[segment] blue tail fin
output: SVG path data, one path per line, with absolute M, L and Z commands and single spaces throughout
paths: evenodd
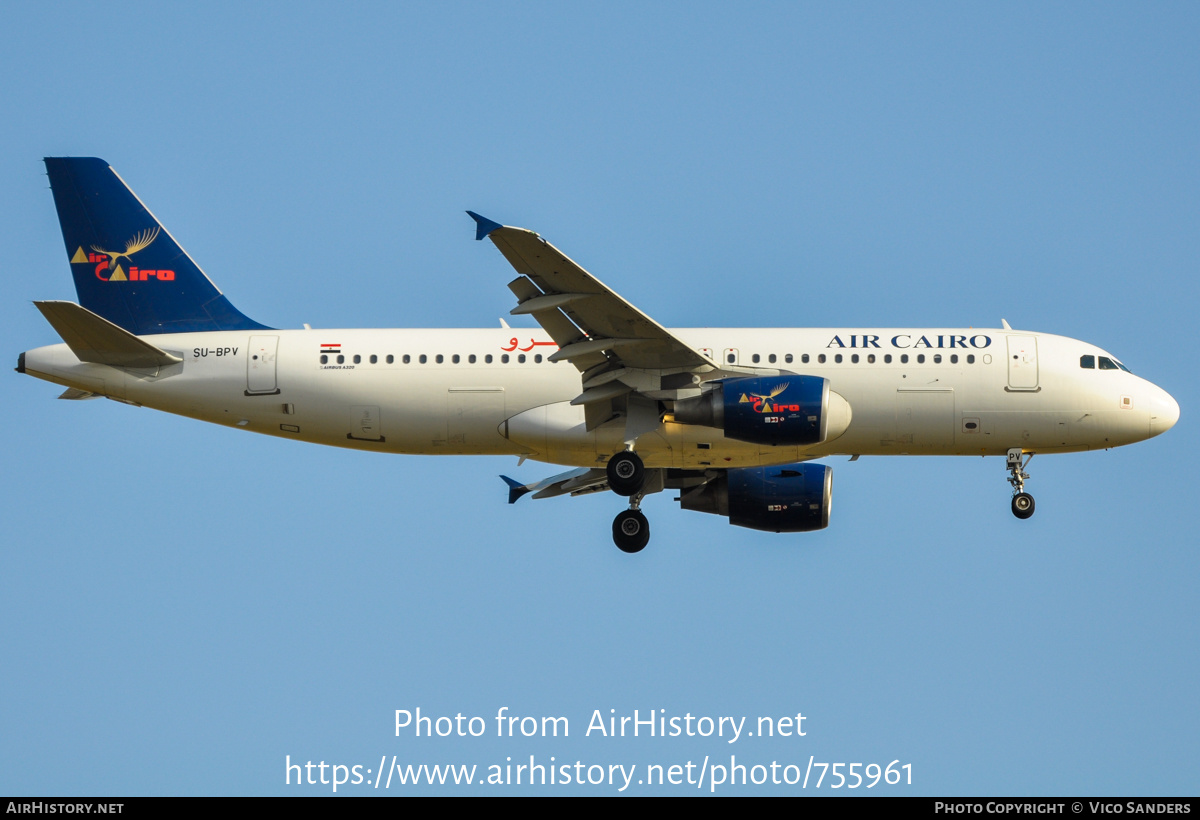
M 200 331 L 268 329 L 245 316 L 233 306 L 105 161 L 95 158 L 45 158 L 46 165 L 80 305 L 136 335 Z

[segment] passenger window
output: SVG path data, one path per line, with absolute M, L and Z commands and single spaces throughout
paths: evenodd
M 806 353 L 802 355 L 802 363 L 806 364 L 810 362 L 810 355 Z
M 540 354 L 535 354 L 535 355 L 534 359 L 535 363 L 541 363 L 542 361 L 542 355 Z
M 908 363 L 909 359 L 909 358 L 908 354 L 902 354 L 901 357 L 901 363 Z
M 493 355 L 491 354 L 486 354 L 485 357 L 485 363 L 489 364 L 493 363 Z
M 1080 367 L 1086 369 L 1095 369 L 1095 355 L 1083 355 L 1080 359 Z
M 425 354 L 420 354 L 419 359 L 419 363 L 423 364 L 427 363 L 427 355 Z
M 509 363 L 510 358 L 508 353 L 507 355 L 507 353 L 501 355 L 501 363 L 505 363 L 505 364 Z
M 468 360 L 468 362 L 472 364 L 476 363 L 477 358 L 475 354 L 470 354 Z
M 950 358 L 951 363 L 956 364 L 958 363 L 958 358 L 959 360 L 958 354 L 952 354 Z
M 939 364 L 942 362 L 942 358 L 941 354 L 935 354 L 933 360 L 935 364 Z
M 444 356 L 441 354 L 437 354 L 436 357 L 436 363 L 440 364 L 444 362 Z
M 408 354 L 404 354 L 402 360 L 404 364 L 410 364 L 411 362 L 411 356 Z
M 752 362 L 756 364 L 760 362 L 760 355 L 756 353 L 752 355 Z
M 971 364 L 975 363 L 975 358 L 974 354 L 968 354 L 967 359 L 967 364 Z
M 868 363 L 873 364 L 875 363 L 876 359 L 876 358 L 875 354 L 868 354 L 867 361 Z
M 526 361 L 526 355 L 522 353 L 518 355 L 518 363 L 525 363 Z
M 772 363 L 776 363 L 777 358 L 776 354 L 770 354 L 768 358 L 768 362 L 774 364 Z
M 727 355 L 727 362 L 731 364 L 735 364 L 735 354 L 731 353 Z
M 793 355 L 789 353 L 785 355 L 785 363 L 789 363 L 789 364 L 793 362 Z
M 917 361 L 919 363 L 923 364 L 925 361 L 925 355 L 923 354 L 918 354 Z
M 452 363 L 456 364 L 460 363 L 461 359 L 459 354 L 454 354 L 452 357 Z
M 324 354 L 323 353 L 320 357 L 320 363 L 323 364 L 327 364 L 328 360 L 328 356 Z
M 375 364 L 378 362 L 378 358 L 376 354 L 372 354 L 369 359 L 369 360 L 371 364 Z
M 826 363 L 826 354 L 819 354 L 818 357 L 818 363 L 822 364 Z
M 888 363 L 888 364 L 892 363 L 892 354 L 885 354 L 884 359 L 884 363 Z
M 337 358 L 337 362 L 338 364 L 342 364 L 346 361 L 344 355 L 339 354 Z
M 357 354 L 355 354 L 353 358 L 353 362 L 356 364 L 360 364 L 361 362 L 361 355 Z
M 390 354 L 388 354 L 386 358 L 386 363 L 389 364 L 393 364 L 394 362 L 394 355 Z
M 858 354 L 852 354 L 851 359 L 852 363 L 859 363 L 860 358 Z

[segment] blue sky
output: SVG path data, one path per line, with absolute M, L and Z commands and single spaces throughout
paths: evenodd
M 538 231 L 665 326 L 1012 326 L 1093 341 L 1175 396 L 1183 418 L 1168 435 L 1124 449 L 1033 460 L 1034 519 L 1014 520 L 1001 459 L 834 459 L 833 525 L 812 535 L 764 535 L 677 508 L 667 493 L 648 498 L 652 546 L 632 560 L 611 546 L 612 495 L 506 505 L 501 471 L 532 482 L 556 468 L 508 459 L 377 456 L 265 438 L 104 401 L 58 402 L 56 387 L 11 373 L 0 381 L 6 456 L 0 498 L 0 794 L 327 794 L 330 786 L 285 786 L 285 759 L 377 767 L 381 757 L 428 764 L 627 764 L 865 762 L 913 764 L 908 794 L 1194 794 L 1200 729 L 1195 478 L 1197 388 L 1192 365 L 1199 235 L 1198 11 L 1190 4 L 1119 5 L 673 4 L 261 4 L 15 4 L 1 13 L 11 37 L 0 55 L 0 166 L 6 281 L 2 333 L 9 355 L 58 340 L 31 300 L 75 298 L 41 156 L 94 155 L 109 160 L 243 313 L 274 327 L 490 327 L 511 308 L 510 269 L 490 243 L 476 243 L 466 209 Z M 637 711 L 683 716 L 806 716 L 804 738 L 584 737 L 591 715 Z M 491 731 L 481 738 L 395 736 L 395 709 L 485 717 Z M 570 738 L 495 738 L 498 708 L 515 715 L 568 717 Z M 545 793 L 615 793 L 606 785 L 534 788 Z M 695 786 L 634 786 L 632 793 L 689 794 Z M 500 788 L 445 786 L 421 791 L 484 794 Z M 800 792 L 764 784 L 722 793 Z

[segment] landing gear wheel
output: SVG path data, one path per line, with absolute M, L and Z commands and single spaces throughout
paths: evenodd
M 648 521 L 644 514 L 637 510 L 625 510 L 616 516 L 613 523 L 613 536 L 614 542 L 619 549 L 626 553 L 638 553 L 648 544 L 650 533 Z
M 644 484 L 645 473 L 643 462 L 637 454 L 631 451 L 622 451 L 612 456 L 607 465 L 606 472 L 610 489 L 619 496 L 630 497 L 641 491 Z
M 1035 502 L 1033 496 L 1027 493 L 1021 492 L 1014 496 L 1012 500 L 1011 506 L 1013 514 L 1019 519 L 1028 519 L 1034 514 L 1035 508 Z
M 1035 506 L 1034 498 L 1024 491 L 1024 482 L 1031 477 L 1025 469 L 1035 454 L 1030 452 L 1027 456 L 1019 446 L 1007 449 L 1007 468 L 1010 475 L 1008 479 L 1014 493 L 1011 504 L 1012 513 L 1019 519 L 1028 519 L 1034 514 Z

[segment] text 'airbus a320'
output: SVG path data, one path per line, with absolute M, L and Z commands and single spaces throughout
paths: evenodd
M 677 489 L 681 507 L 726 516 L 733 525 L 775 532 L 802 532 L 829 525 L 832 468 L 811 461 L 830 455 L 1005 455 L 1015 516 L 1032 516 L 1035 501 L 1023 488 L 1032 454 L 1108 448 L 1151 438 L 1176 424 L 1180 407 L 1166 391 L 1132 374 L 1116 357 L 1088 343 L 1055 335 L 1003 329 L 666 329 L 631 305 L 532 231 L 500 225 L 473 213 L 478 239 L 489 238 L 519 274 L 508 286 L 518 300 L 511 313 L 532 315 L 542 332 L 509 329 L 275 330 L 247 318 L 229 302 L 105 161 L 94 158 L 45 159 L 79 302 L 35 302 L 65 343 L 22 352 L 17 370 L 67 387 L 61 399 L 104 397 L 246 430 L 322 444 L 395 453 L 508 455 L 573 466 L 570 471 L 527 485 L 508 478 L 510 503 L 529 492 L 536 498 L 611 490 L 629 501 L 613 522 L 613 540 L 625 552 L 639 552 L 649 540 L 649 525 L 639 506 L 645 494 Z

